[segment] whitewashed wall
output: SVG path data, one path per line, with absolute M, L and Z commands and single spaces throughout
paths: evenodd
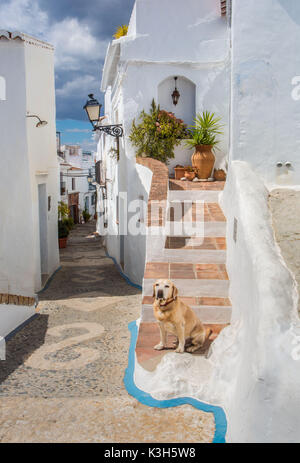
M 44 210 L 47 208 L 47 197 L 51 195 L 51 209 L 47 214 L 46 222 L 48 242 L 47 249 L 48 259 L 45 273 L 52 274 L 59 266 L 57 230 L 57 203 L 59 196 L 59 174 L 56 153 L 53 47 L 22 34 L 22 39 L 10 40 L 4 38 L 0 40 L 0 75 L 6 80 L 6 99 L 0 101 L 0 166 L 0 192 L 2 200 L 0 204 L 0 214 L 2 218 L 0 225 L 0 293 L 5 293 L 33 297 L 41 288 L 41 274 L 39 228 L 38 186 L 44 183 L 46 192 Z M 0 324 L 5 332 L 16 327 L 26 319 L 32 315 L 34 308 L 22 307 L 15 311 L 13 306 L 0 306 Z M 35 114 L 49 123 L 44 128 L 36 128 L 37 119 L 26 118 L 26 114 Z
M 31 297 L 34 293 L 34 285 L 33 280 L 35 273 L 33 239 L 32 241 L 33 229 L 31 204 L 30 171 L 27 149 L 26 112 L 26 98 L 25 85 L 20 85 L 20 81 L 25 83 L 25 59 L 23 42 L 18 40 L 14 41 L 0 40 L 0 74 L 6 79 L 6 101 L 0 101 L 0 129 L 1 133 L 0 140 L 1 162 L 0 177 L 0 193 L 2 200 L 0 204 L 0 213 L 1 217 L 0 226 L 0 292 L 5 293 L 20 294 Z
M 294 76 L 299 76 L 300 60 L 298 45 L 300 38 L 300 3 L 293 0 L 265 0 L 257 5 L 257 1 L 251 0 L 244 2 L 232 0 L 232 155 L 232 159 L 241 159 L 250 163 L 254 169 L 270 183 L 283 184 L 296 184 L 300 182 L 300 139 L 299 135 L 300 113 L 299 89 L 300 77 L 293 82 Z M 275 167 L 278 161 L 292 161 L 292 169 Z M 292 98 L 293 90 L 298 100 Z
M 129 140 L 130 133 L 133 119 L 137 119 L 143 109 L 148 112 L 153 98 L 158 102 L 162 103 L 161 108 L 174 112 L 176 116 L 185 118 L 187 123 L 191 123 L 195 113 L 205 110 L 213 111 L 223 118 L 224 132 L 216 157 L 222 159 L 228 154 L 229 88 L 229 34 L 226 20 L 220 16 L 220 4 L 218 0 L 188 0 L 184 2 L 177 0 L 172 1 L 172 20 L 170 20 L 170 0 L 137 0 L 131 18 L 128 35 L 111 43 L 107 52 L 102 81 L 102 90 L 106 92 L 105 103 L 105 124 L 114 123 L 123 123 L 124 136 L 121 142 L 119 165 L 112 168 L 117 172 L 118 179 L 115 183 L 115 194 L 109 198 L 108 209 L 112 221 L 116 207 L 115 199 L 119 191 L 127 191 L 129 202 L 147 194 L 143 190 L 135 162 L 136 153 Z M 125 240 L 125 271 L 136 282 L 141 282 L 145 257 L 145 238 L 126 235 Z M 176 164 L 191 164 L 191 152 L 182 145 L 175 149 L 175 159 L 169 161 L 170 174 Z M 178 88 L 181 94 L 179 106 L 170 105 L 173 76 L 178 76 Z M 107 247 L 119 261 L 120 239 L 114 235 L 107 237 Z M 108 158 L 110 145 L 107 141 L 99 149 L 104 160 Z M 195 101 L 190 101 L 193 92 Z M 108 191 L 113 190 L 110 184 Z
M 59 267 L 59 258 L 57 228 L 57 206 L 59 198 L 59 168 L 56 151 L 56 124 L 54 66 L 54 52 L 53 47 L 25 36 L 24 48 L 25 54 L 26 86 L 26 109 L 28 113 L 37 115 L 48 122 L 47 127 L 37 128 L 35 119 L 27 118 L 28 157 L 29 161 L 32 200 L 34 254 L 35 264 L 35 291 L 39 291 L 42 287 L 40 273 L 40 252 L 39 229 L 38 200 L 38 184 L 45 184 L 47 197 L 51 195 L 51 208 L 47 215 L 48 259 L 46 274 L 50 275 Z
M 211 359 L 217 368 L 211 382 L 220 385 L 219 395 L 227 412 L 228 424 L 227 440 L 231 442 L 299 442 L 300 388 L 300 361 L 293 358 L 296 352 L 300 352 L 296 338 L 300 333 L 300 326 L 297 310 L 298 294 L 294 278 L 284 263 L 277 245 L 274 240 L 271 218 L 268 206 L 268 191 L 262 181 L 246 162 L 234 161 L 231 165 L 221 203 L 227 218 L 227 267 L 231 283 L 230 292 L 233 309 L 231 326 L 223 331 L 213 345 L 214 352 Z M 234 224 L 236 218 L 236 232 Z

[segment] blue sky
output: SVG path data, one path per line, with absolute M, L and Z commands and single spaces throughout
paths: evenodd
M 128 24 L 134 0 L 95 0 L 88 2 L 84 0 L 0 0 L 0 29 L 24 32 L 51 43 L 55 46 L 55 71 L 57 122 L 57 130 L 62 131 L 62 139 L 64 143 L 82 143 L 85 149 L 92 149 L 92 136 L 91 127 L 82 108 L 86 101 L 88 93 L 93 93 L 103 104 L 103 96 L 100 92 L 100 84 L 103 65 L 107 47 L 118 26 L 122 24 Z

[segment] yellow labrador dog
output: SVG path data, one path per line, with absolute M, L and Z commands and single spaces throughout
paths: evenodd
M 155 298 L 153 306 L 155 317 L 159 323 L 160 333 L 160 343 L 153 348 L 157 350 L 163 350 L 167 345 L 167 331 L 177 336 L 178 340 L 176 351 L 178 353 L 184 353 L 186 342 L 190 344 L 185 350 L 191 353 L 199 349 L 205 343 L 206 339 L 211 333 L 206 336 L 206 331 L 203 325 L 191 308 L 182 302 L 178 297 L 178 291 L 173 282 L 167 279 L 159 279 L 153 286 L 153 297 Z

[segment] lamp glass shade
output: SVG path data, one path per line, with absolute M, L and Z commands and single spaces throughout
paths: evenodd
M 178 90 L 177 91 L 177 87 L 172 94 L 172 98 L 174 106 L 175 105 L 177 105 L 180 97 L 180 94 Z
M 92 94 L 88 96 L 90 98 L 86 103 L 84 107 L 85 111 L 86 110 L 88 117 L 91 122 L 98 122 L 100 117 L 101 104 L 94 98 Z

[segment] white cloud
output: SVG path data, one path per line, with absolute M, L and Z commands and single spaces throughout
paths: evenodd
M 72 129 L 66 129 L 65 132 L 72 133 L 90 133 L 91 130 L 89 129 L 81 129 L 76 128 Z
M 71 17 L 72 12 L 62 20 L 52 21 L 45 10 L 40 7 L 39 0 L 10 0 L 4 3 L 0 0 L 0 29 L 23 32 L 46 41 L 54 45 L 55 49 L 55 67 L 57 80 L 59 87 L 56 91 L 57 95 L 61 100 L 58 106 L 61 113 L 65 116 L 71 108 L 68 99 L 73 101 L 80 95 L 86 95 L 100 87 L 100 62 L 104 58 L 109 40 L 101 40 L 94 35 L 89 25 L 79 17 Z
M 73 96 L 79 93 L 86 95 L 90 92 L 90 89 L 96 87 L 94 86 L 99 86 L 99 83 L 95 77 L 90 75 L 81 75 L 74 79 L 65 83 L 60 89 L 57 89 L 57 96 L 62 97 L 68 97 Z
M 88 25 L 82 22 L 77 18 L 68 17 L 63 20 L 58 22 L 50 23 L 47 13 L 40 8 L 37 0 L 10 0 L 9 3 L 0 4 L 0 29 L 21 31 L 37 37 L 49 42 L 55 46 L 55 60 L 57 71 L 75 71 L 80 70 L 84 73 L 86 68 L 85 64 L 91 62 L 91 60 L 97 61 L 104 57 L 106 52 L 108 41 L 102 41 L 93 35 Z M 63 88 L 60 94 L 64 94 L 69 88 Z M 71 87 L 76 85 L 71 82 Z M 87 80 L 91 77 L 86 76 Z
M 60 69 L 75 70 L 84 69 L 83 61 L 88 61 L 92 59 L 97 60 L 104 58 L 106 51 L 108 41 L 101 41 L 93 36 L 88 25 L 82 23 L 76 18 L 67 18 L 62 21 L 55 23 L 50 29 L 48 33 L 48 39 L 55 47 L 55 54 L 56 64 Z
M 8 3 L 0 4 L 0 16 L 1 20 L 0 24 L 0 28 L 5 30 L 26 32 L 31 35 L 35 35 L 44 37 L 44 33 L 48 26 L 48 14 L 39 8 L 38 1 L 34 0 L 12 0 Z

